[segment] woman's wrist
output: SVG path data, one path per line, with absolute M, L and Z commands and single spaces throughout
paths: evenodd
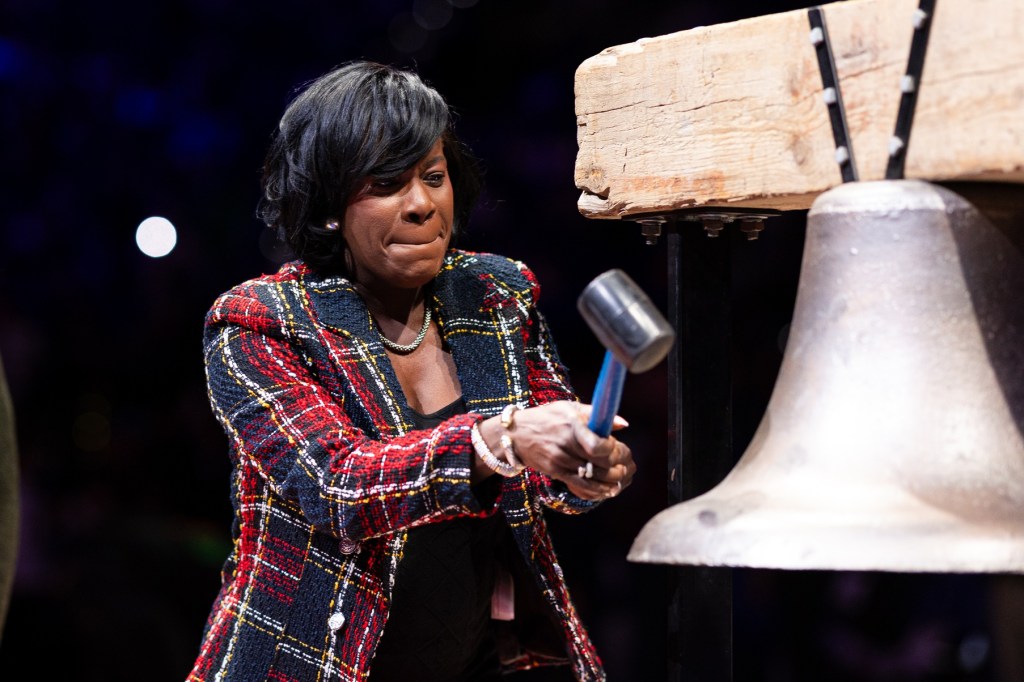
M 504 417 L 492 417 L 479 421 L 474 425 L 472 438 L 474 447 L 476 464 L 475 469 L 479 470 L 482 463 L 485 474 L 496 473 L 506 477 L 516 476 L 523 468 L 522 464 L 517 460 L 512 452 L 513 447 L 510 435 L 506 426 L 509 422 L 508 417 L 509 412 L 507 410 Z

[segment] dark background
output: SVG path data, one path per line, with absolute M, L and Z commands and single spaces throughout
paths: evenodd
M 761 2 L 465 0 L 442 22 L 428 0 L 336 2 L 206 0 L 94 2 L 7 0 L 0 2 L 0 347 L 15 404 L 21 463 L 21 539 L 13 597 L 0 652 L 0 679 L 182 680 L 188 673 L 229 546 L 228 446 L 206 403 L 200 342 L 203 314 L 218 294 L 244 279 L 276 269 L 275 251 L 254 215 L 261 159 L 281 112 L 298 85 L 349 59 L 368 58 L 416 68 L 458 111 L 457 131 L 485 162 L 488 190 L 461 245 L 522 258 L 535 269 L 545 290 L 541 301 L 581 396 L 590 395 L 603 352 L 575 309 L 575 298 L 589 280 L 610 267 L 623 267 L 661 307 L 665 306 L 665 245 L 646 246 L 634 224 L 583 219 L 576 210 L 573 72 L 583 60 L 610 46 L 705 25 L 802 7 L 802 2 Z M 737 570 L 734 632 L 737 680 L 988 680 L 992 666 L 987 579 L 968 576 L 922 576 Z M 586 517 L 551 520 L 571 588 L 614 682 L 665 679 L 665 569 L 624 559 L 639 528 L 665 505 L 666 375 L 665 365 L 628 379 L 621 412 L 633 424 L 625 434 L 641 467 L 636 482 L 619 499 Z M 790 213 L 772 220 L 758 242 L 733 241 L 735 438 L 737 455 L 745 448 L 766 404 L 779 363 L 799 272 L 804 216 Z M 179 246 L 162 260 L 144 257 L 133 243 L 136 225 L 151 214 L 168 217 L 178 229 Z

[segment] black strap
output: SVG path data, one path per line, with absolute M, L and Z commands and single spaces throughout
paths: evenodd
M 900 88 L 902 93 L 894 133 L 890 141 L 888 163 L 885 175 L 886 179 L 902 179 L 904 174 L 905 159 L 911 131 L 930 30 L 937 0 L 921 0 L 914 16 L 914 31 L 906 71 L 901 81 Z
M 813 7 L 808 10 L 808 17 L 811 28 L 811 41 L 815 48 L 824 89 L 823 96 L 828 107 L 835 146 L 836 160 L 840 167 L 843 182 L 857 181 L 858 177 L 844 108 L 832 51 L 823 14 L 821 7 Z

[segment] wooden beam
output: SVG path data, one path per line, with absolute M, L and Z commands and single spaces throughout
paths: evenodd
M 841 182 L 823 90 L 805 9 L 684 31 L 607 49 L 580 64 L 575 79 L 578 146 L 574 181 L 582 191 L 578 208 L 586 217 L 611 219 L 704 206 L 736 206 L 788 210 L 808 208 L 817 195 Z M 905 177 L 932 180 L 980 180 L 1024 183 L 1024 3 L 1019 0 L 938 0 L 906 160 Z M 917 0 L 850 0 L 823 5 L 860 180 L 883 179 L 900 99 L 900 82 L 907 64 Z

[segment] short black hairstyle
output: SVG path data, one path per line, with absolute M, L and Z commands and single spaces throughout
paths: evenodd
M 388 178 L 402 174 L 425 156 L 438 139 L 442 140 L 454 193 L 453 241 L 469 218 L 480 192 L 482 179 L 478 160 L 454 135 L 452 110 L 440 94 L 413 72 L 370 61 L 357 61 L 343 64 L 306 85 L 286 108 L 265 158 L 262 181 L 263 194 L 256 212 L 266 225 L 274 229 L 294 255 L 318 270 L 344 272 L 344 244 L 340 230 L 326 230 L 325 222 L 342 219 L 346 202 L 361 180 L 368 177 Z

